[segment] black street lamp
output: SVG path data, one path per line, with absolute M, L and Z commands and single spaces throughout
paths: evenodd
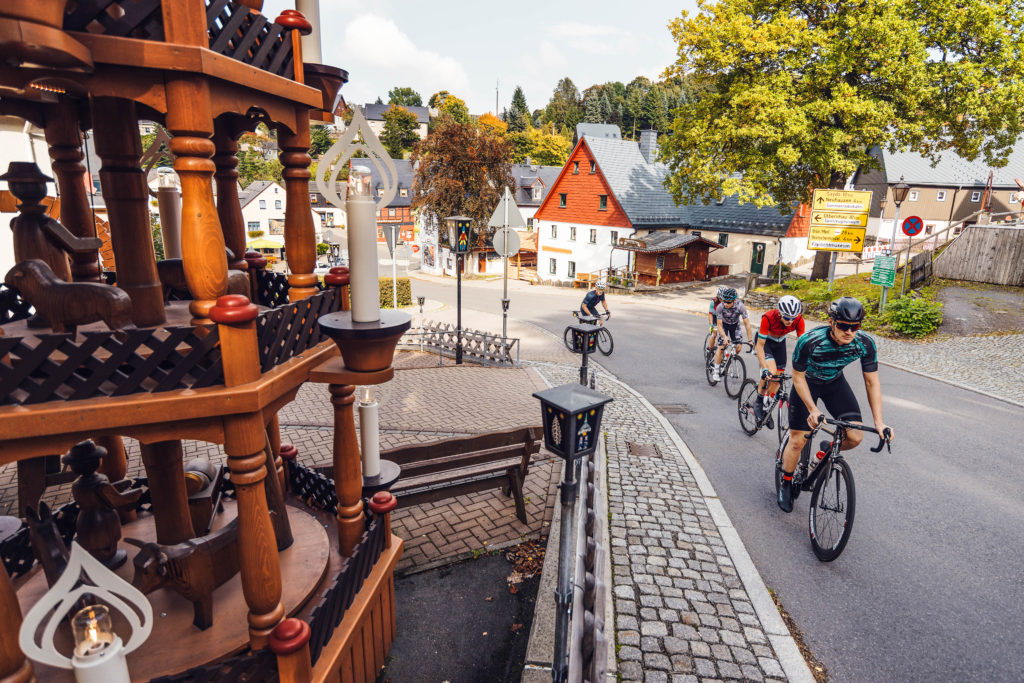
M 902 175 L 900 181 L 892 186 L 892 192 L 893 202 L 895 206 L 895 212 L 891 239 L 889 245 L 888 255 L 890 256 L 894 253 L 895 242 L 898 228 L 898 224 L 901 204 L 907 199 L 910 191 L 910 185 L 905 181 Z M 879 312 L 884 311 L 887 301 L 887 294 L 888 288 L 883 285 L 882 287 L 879 305 Z M 897 266 L 899 259 L 897 255 Z
M 588 373 L 588 356 L 597 349 L 597 339 L 600 327 L 596 325 L 586 324 L 574 324 L 570 325 L 571 331 L 572 351 L 582 355 L 582 363 L 580 369 L 580 384 L 586 386 Z
M 464 254 L 470 251 L 472 240 L 472 218 L 457 216 L 450 216 L 445 219 L 450 248 L 457 254 L 456 268 L 457 274 L 457 338 L 455 356 L 456 365 L 462 364 L 463 352 L 463 339 L 461 319 L 461 276 Z

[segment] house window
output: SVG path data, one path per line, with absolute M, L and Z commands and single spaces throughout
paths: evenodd
M 399 193 L 401 198 L 402 197 L 408 197 L 408 189 L 406 188 L 400 188 Z
M 612 246 L 616 246 L 618 243 L 618 232 L 616 231 L 611 231 L 610 236 L 610 242 Z
M 675 229 L 670 229 L 669 232 L 669 234 L 676 234 L 677 232 L 677 230 Z
M 532 232 L 534 227 L 534 219 L 535 218 L 531 217 L 527 219 L 527 230 L 528 232 Z
M 930 235 L 933 233 L 935 226 L 934 224 L 927 224 L 925 228 L 925 234 Z
M 549 258 L 549 273 L 553 275 L 557 274 L 557 261 L 553 258 Z
M 912 190 L 909 194 L 908 201 L 918 201 L 919 196 L 919 192 L 917 191 Z
M 1019 203 L 1020 199 L 1021 199 L 1022 193 L 1018 192 L 1011 192 L 1009 196 L 1009 203 L 1014 204 Z
M 252 231 L 256 231 L 260 230 L 260 221 L 251 221 L 247 223 L 247 230 Z
M 259 208 L 262 209 L 267 209 L 266 200 L 262 200 L 259 200 Z
M 573 165 L 573 174 L 578 174 L 579 172 L 579 162 L 574 160 Z
M 555 239 L 556 237 L 557 239 L 557 225 L 552 223 L 551 228 L 551 238 Z
M 937 191 L 936 200 L 937 201 L 945 201 L 946 197 L 946 191 Z
M 665 266 L 665 256 L 662 254 L 656 257 L 656 269 L 663 270 Z
M 279 200 L 275 200 L 275 209 L 282 209 L 282 200 L 277 199 Z
M 564 208 L 566 207 L 567 195 L 566 193 L 560 193 L 559 196 L 559 206 L 560 208 Z
M 729 235 L 726 233 L 719 233 L 718 237 L 718 241 L 721 246 L 728 246 L 728 239 Z
M 388 211 L 389 218 L 390 217 L 394 217 L 396 214 L 396 209 L 394 208 L 390 208 L 389 206 Z
M 697 237 L 701 237 L 701 232 L 699 231 L 691 231 L 691 233 L 690 234 L 695 236 Z
M 276 186 L 274 186 L 274 193 L 277 194 L 279 188 Z
M 575 226 L 571 226 L 570 229 L 570 235 L 569 237 L 570 241 L 575 241 L 576 239 L 577 228 Z
M 597 229 L 589 229 L 589 243 L 596 244 L 597 240 Z
M 383 197 L 384 193 L 384 189 L 382 188 L 378 188 L 377 191 L 377 196 L 379 197 Z
M 536 184 L 532 189 L 532 198 L 535 200 L 540 200 L 542 197 L 542 192 L 543 190 L 541 184 Z
M 594 161 L 590 161 L 590 173 L 592 174 L 596 173 L 596 162 Z
M 981 192 L 979 191 L 973 191 L 971 197 L 971 202 L 979 202 L 981 198 Z
M 312 204 L 316 204 L 318 200 L 317 199 L 317 195 L 315 194 L 310 194 L 310 201 Z
M 573 261 L 568 261 L 568 277 L 573 278 L 576 276 L 576 263 Z
M 607 195 L 599 195 L 599 210 L 607 210 Z

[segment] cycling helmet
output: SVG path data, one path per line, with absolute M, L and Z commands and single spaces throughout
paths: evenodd
M 802 311 L 802 304 L 798 298 L 792 295 L 785 295 L 778 300 L 777 307 L 781 315 L 790 318 L 796 318 Z
M 722 285 L 718 287 L 716 294 L 716 298 L 721 299 L 723 295 L 727 290 L 728 288 L 724 285 Z
M 595 284 L 595 289 L 602 289 L 602 290 L 606 288 L 606 282 L 603 280 L 597 280 Z
M 721 294 L 721 298 L 723 302 L 731 302 L 736 300 L 738 296 L 737 291 L 733 288 L 728 288 L 723 292 Z
M 865 311 L 863 306 L 860 301 L 852 297 L 842 297 L 831 302 L 828 311 L 828 316 L 834 320 L 845 322 L 861 322 L 865 316 Z

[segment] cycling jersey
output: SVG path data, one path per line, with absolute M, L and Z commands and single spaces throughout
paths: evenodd
M 605 293 L 597 294 L 596 290 L 590 290 L 585 296 L 581 305 L 581 310 L 589 315 L 592 309 L 596 315 L 597 309 L 596 307 L 598 302 L 605 302 Z
M 805 322 L 802 315 L 798 315 L 791 323 L 787 324 L 782 319 L 781 313 L 776 309 L 772 309 L 764 314 L 761 318 L 758 335 L 768 340 L 777 341 L 783 341 L 790 332 L 796 331 L 798 337 L 802 336 L 805 331 Z
M 863 373 L 877 371 L 878 367 L 876 344 L 870 336 L 858 330 L 850 344 L 840 345 L 833 341 L 829 326 L 821 326 L 801 336 L 796 342 L 792 358 L 794 371 L 805 372 L 808 383 L 821 384 L 830 382 L 842 377 L 843 368 L 860 358 Z
M 723 325 L 727 325 L 731 326 L 739 323 L 741 317 L 746 320 L 749 316 L 743 303 L 737 300 L 734 306 L 730 308 L 725 307 L 724 302 L 717 305 L 715 311 L 716 315 L 722 320 Z
M 716 309 L 717 305 L 722 302 L 717 296 L 710 301 L 708 312 L 712 317 L 712 323 L 717 322 Z

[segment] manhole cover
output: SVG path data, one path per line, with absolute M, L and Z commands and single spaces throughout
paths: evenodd
M 664 414 L 693 414 L 695 411 L 685 404 L 668 404 L 666 405 L 655 405 L 654 407 L 660 412 Z
M 631 442 L 627 442 L 628 451 L 630 456 L 651 457 L 660 458 L 662 457 L 660 451 L 656 445 L 652 444 L 642 444 Z

